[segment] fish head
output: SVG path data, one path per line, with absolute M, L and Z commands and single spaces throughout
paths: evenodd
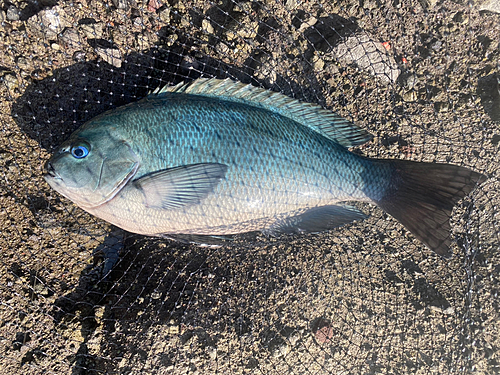
M 86 129 L 76 132 L 65 142 L 61 145 L 56 153 L 50 158 L 45 167 L 45 179 L 50 186 L 64 196 L 83 208 L 92 208 L 102 205 L 116 196 L 120 191 L 136 174 L 139 167 L 139 159 L 127 141 L 121 138 L 115 128 L 110 126 Z

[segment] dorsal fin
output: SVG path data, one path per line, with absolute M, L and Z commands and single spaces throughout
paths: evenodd
M 151 93 L 157 95 L 164 93 L 182 93 L 220 98 L 230 101 L 243 103 L 253 106 L 261 107 L 289 118 L 301 124 L 346 147 L 358 146 L 372 139 L 371 134 L 333 112 L 324 109 L 318 105 L 309 103 L 304 103 L 280 93 L 256 87 L 251 85 L 233 81 L 228 79 L 200 78 L 192 82 L 186 84 L 182 82 L 174 86 L 166 86 L 162 88 L 158 88 Z

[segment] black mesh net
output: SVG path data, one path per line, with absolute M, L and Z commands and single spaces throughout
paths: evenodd
M 0 372 L 14 374 L 402 374 L 498 373 L 500 367 L 499 346 L 499 188 L 500 96 L 498 91 L 500 23 L 496 1 L 399 0 L 329 1 L 268 0 L 258 1 L 190 1 L 130 0 L 63 2 L 50 1 L 1 1 L 0 114 Z M 43 179 L 43 166 L 59 144 L 84 122 L 105 111 L 142 98 L 158 87 L 190 81 L 199 77 L 228 78 L 278 92 L 331 109 L 374 134 L 374 140 L 352 151 L 371 157 L 449 163 L 467 167 L 487 175 L 488 180 L 459 203 L 452 216 L 454 258 L 446 261 L 427 249 L 398 222 L 373 205 L 359 205 L 370 218 L 326 233 L 276 237 L 239 238 L 217 249 L 125 233 L 79 209 L 48 186 Z M 121 248 L 117 263 L 106 277 L 102 271 L 110 248 Z

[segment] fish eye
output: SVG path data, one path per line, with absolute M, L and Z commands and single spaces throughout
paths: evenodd
M 84 158 L 88 155 L 90 150 L 90 146 L 86 143 L 81 142 L 72 146 L 70 151 L 73 157 L 77 158 L 75 159 L 80 159 Z

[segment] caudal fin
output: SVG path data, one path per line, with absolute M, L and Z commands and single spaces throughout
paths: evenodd
M 455 204 L 464 197 L 478 184 L 485 180 L 486 176 L 466 168 L 448 164 L 420 163 L 416 162 L 396 160 L 380 160 L 379 163 L 391 163 L 393 169 L 391 185 L 384 197 L 375 203 L 380 207 L 399 221 L 418 239 L 438 254 L 449 259 L 452 255 L 450 251 L 451 237 L 450 217 Z

